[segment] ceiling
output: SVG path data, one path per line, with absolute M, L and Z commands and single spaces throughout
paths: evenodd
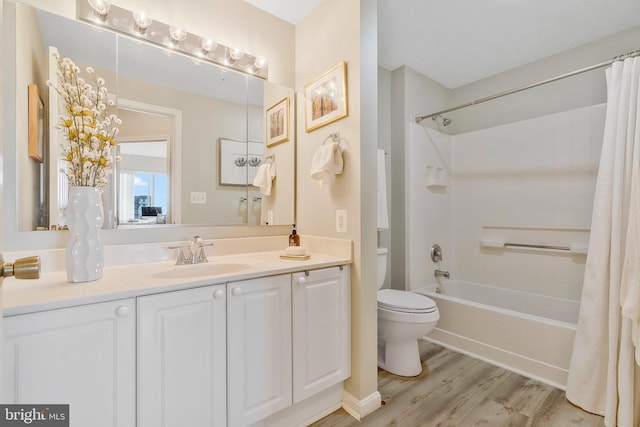
M 407 65 L 447 87 L 452 89 L 487 77 L 640 25 L 640 0 L 378 0 L 378 61 L 380 66 L 390 70 Z M 318 4 L 321 0 L 244 0 L 295 25 Z

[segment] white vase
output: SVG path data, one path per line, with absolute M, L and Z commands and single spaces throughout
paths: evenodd
M 67 278 L 69 282 L 86 282 L 101 279 L 104 261 L 103 252 L 103 246 L 98 232 L 102 226 L 104 218 L 101 193 L 99 189 L 92 187 L 70 187 L 69 192 L 69 200 L 66 215 L 67 223 L 70 233 L 70 237 L 66 250 L 66 264 Z

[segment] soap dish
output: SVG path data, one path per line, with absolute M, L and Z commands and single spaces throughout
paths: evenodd
M 306 260 L 310 258 L 311 256 L 310 254 L 300 255 L 293 255 L 281 254 L 280 257 L 281 259 L 300 260 Z
M 286 255 L 293 256 L 299 256 L 306 255 L 307 253 L 307 249 L 301 246 L 289 246 L 285 248 L 284 252 Z
M 280 258 L 285 259 L 291 259 L 302 260 L 309 259 L 310 255 L 304 247 L 298 246 L 290 246 L 284 249 L 284 254 L 280 255 Z

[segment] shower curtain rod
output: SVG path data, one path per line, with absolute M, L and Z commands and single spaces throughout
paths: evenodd
M 597 64 L 557 76 L 535 83 L 482 98 L 463 104 L 426 115 L 417 117 L 415 118 L 416 123 L 420 123 L 423 119 L 431 118 L 450 112 L 485 102 L 505 96 L 526 90 L 559 80 L 570 77 L 610 65 L 614 62 L 628 58 L 640 56 L 640 50 L 636 50 L 613 58 L 613 59 Z

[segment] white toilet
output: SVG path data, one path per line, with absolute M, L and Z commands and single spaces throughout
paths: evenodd
M 378 290 L 377 294 L 378 306 L 378 366 L 391 373 L 402 376 L 417 376 L 423 371 L 418 348 L 418 338 L 428 334 L 435 326 L 439 318 L 439 313 L 435 302 L 426 296 L 411 292 L 391 289 L 382 289 L 386 272 L 388 250 L 385 248 L 378 248 L 377 264 L 378 280 Z

